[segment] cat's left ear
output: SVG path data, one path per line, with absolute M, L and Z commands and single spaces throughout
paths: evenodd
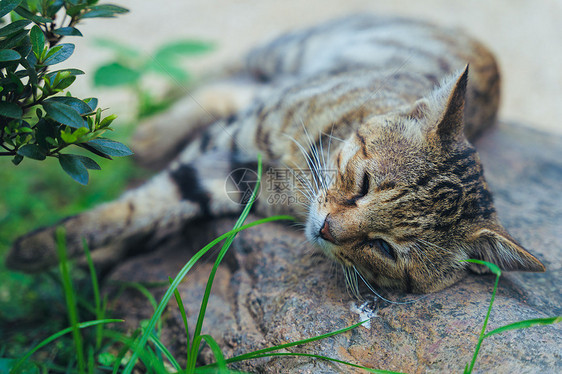
M 502 270 L 515 271 L 544 272 L 546 268 L 540 261 L 528 252 L 506 233 L 501 230 L 495 230 L 486 228 L 482 228 L 475 232 L 470 240 L 473 251 L 470 255 L 471 258 L 478 259 L 493 263 L 499 266 Z
M 418 118 L 425 117 L 429 120 L 427 131 L 427 137 L 437 139 L 442 143 L 447 143 L 463 139 L 464 135 L 464 109 L 469 67 L 467 64 L 460 75 L 451 78 L 431 93 L 429 97 L 417 101 L 414 105 L 412 112 L 412 117 Z

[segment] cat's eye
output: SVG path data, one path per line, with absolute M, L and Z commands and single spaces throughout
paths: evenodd
M 391 259 L 395 261 L 396 261 L 396 254 L 393 248 L 389 243 L 382 239 L 378 238 L 367 241 L 370 248 L 377 248 L 382 254 Z
M 368 194 L 370 184 L 369 177 L 367 173 L 364 173 L 360 191 L 358 197 L 362 197 Z

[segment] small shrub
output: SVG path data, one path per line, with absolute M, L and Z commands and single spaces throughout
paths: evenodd
M 17 166 L 25 158 L 44 160 L 48 157 L 57 158 L 63 170 L 80 184 L 88 184 L 88 169 L 99 170 L 100 166 L 90 157 L 80 154 L 62 153 L 66 148 L 73 145 L 101 157 L 110 159 L 114 156 L 124 156 L 133 154 L 124 144 L 102 137 L 109 129 L 115 115 L 104 115 L 96 98 L 78 99 L 66 91 L 83 71 L 71 68 L 50 71 L 51 67 L 68 59 L 75 50 L 74 43 L 58 43 L 66 36 L 83 36 L 75 26 L 85 18 L 113 17 L 128 10 L 114 5 L 97 5 L 98 0 L 0 0 L 0 18 L 10 14 L 10 22 L 0 29 L 0 149 L 0 156 L 13 157 L 12 162 Z

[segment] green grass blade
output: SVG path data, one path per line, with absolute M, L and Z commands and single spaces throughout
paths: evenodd
M 104 331 L 104 336 L 112 339 L 117 342 L 124 344 L 124 347 L 120 350 L 114 363 L 113 374 L 120 373 L 119 368 L 126 353 L 129 349 L 137 344 L 140 333 L 140 329 L 136 329 L 131 337 L 119 332 L 108 330 Z M 148 372 L 153 372 L 169 374 L 163 364 L 161 359 L 147 346 L 137 351 L 140 359 L 144 364 Z M 152 333 L 151 336 L 155 336 Z
M 203 322 L 215 275 L 221 262 L 233 241 L 237 233 L 238 232 L 234 232 L 227 237 L 219 253 L 210 273 L 202 300 L 198 317 L 194 332 L 194 341 L 201 333 Z M 246 205 L 234 226 L 234 230 L 235 230 L 241 227 L 246 219 L 255 200 L 260 187 L 262 167 L 261 156 L 258 154 L 258 160 L 257 181 L 251 196 L 250 201 Z M 195 365 L 198 347 L 198 346 L 194 344 L 191 348 L 187 366 L 188 371 L 194 369 Z
M 369 320 L 365 320 L 345 328 L 310 338 L 305 339 L 289 343 L 279 345 L 267 348 L 244 354 L 227 359 L 226 362 L 229 363 L 237 362 L 252 358 L 255 356 L 265 354 L 270 352 L 287 348 L 298 345 L 300 345 L 319 340 L 336 335 L 344 333 L 357 327 L 363 324 Z
M 25 361 L 37 351 L 48 344 L 62 336 L 71 332 L 74 330 L 74 327 L 69 327 L 50 336 L 42 341 L 33 348 L 16 363 L 12 369 L 11 373 L 17 373 Z M 82 329 L 85 328 L 98 325 L 103 324 L 118 322 L 124 322 L 120 319 L 106 319 L 104 320 L 99 320 L 83 322 L 78 324 L 78 328 Z
M 88 374 L 95 374 L 95 365 L 94 348 L 91 346 L 89 346 L 88 349 Z M 98 326 L 102 326 L 100 325 L 99 325 L 95 327 L 97 328 Z
M 308 357 L 337 363 L 345 365 L 364 370 L 368 372 L 374 373 L 391 374 L 404 374 L 399 372 L 384 370 L 375 369 L 369 368 L 363 366 L 340 360 L 324 356 L 314 354 L 298 353 L 265 353 L 267 354 L 258 355 L 251 358 L 255 358 L 272 357 L 278 356 L 282 357 L 285 356 Z
M 148 289 L 148 288 L 141 284 L 136 282 L 119 282 L 120 285 L 126 288 L 131 288 L 135 289 L 141 293 L 142 295 L 146 297 L 153 308 L 153 309 L 157 309 L 158 304 L 156 300 L 152 294 Z
M 562 315 L 557 317 L 553 317 L 533 319 L 526 320 L 520 321 L 497 328 L 485 334 L 484 338 L 490 337 L 489 336 L 511 330 L 520 329 L 536 326 L 543 325 L 548 325 L 562 322 Z
M 147 331 L 151 331 L 162 314 L 174 291 L 197 261 L 206 253 L 218 243 L 225 239 L 234 232 L 239 232 L 255 226 L 270 222 L 282 220 L 294 220 L 294 217 L 286 215 L 280 215 L 261 219 L 247 224 L 235 230 L 232 230 L 220 236 L 212 241 L 194 255 L 189 260 L 180 271 L 163 297 L 148 325 L 146 330 L 141 338 L 137 347 L 138 348 L 142 349 L 146 343 L 148 339 Z M 123 372 L 125 374 L 130 374 L 138 356 L 137 352 L 133 352 L 131 359 Z
M 121 365 L 121 363 L 126 354 L 134 343 L 136 339 L 137 339 L 141 332 L 140 328 L 137 328 L 133 333 L 131 337 L 127 337 L 120 333 L 111 331 L 104 331 L 104 336 L 108 337 L 116 341 L 122 342 L 124 346 L 120 349 L 116 356 L 113 368 L 112 374 L 117 374 Z
M 467 262 L 471 262 L 480 264 L 488 267 L 496 274 L 496 278 L 493 290 L 488 309 L 482 328 L 480 334 L 471 362 L 467 371 L 465 368 L 465 373 L 472 373 L 481 345 L 485 337 L 485 333 L 487 325 L 492 308 L 496 293 L 499 281 L 501 274 L 501 270 L 495 265 L 484 261 L 476 260 L 467 260 Z
M 147 287 L 140 283 L 136 282 L 120 282 L 121 286 L 135 289 L 141 293 L 141 294 L 147 298 L 154 310 L 157 310 L 158 304 L 156 300 L 152 294 Z M 162 321 L 158 319 L 156 326 L 156 330 L 159 336 L 162 329 Z
M 95 313 L 96 319 L 100 320 L 105 317 L 105 311 L 102 305 L 99 288 L 99 283 L 89 248 L 89 247 L 85 239 L 83 239 L 83 246 L 85 253 L 87 261 L 91 279 L 95 306 Z M 96 351 L 100 349 L 101 347 L 103 332 L 103 325 L 96 325 Z
M 181 367 L 177 361 L 165 346 L 160 340 L 154 333 L 152 333 L 149 340 L 153 343 L 156 347 L 169 361 L 172 365 L 177 371 L 182 371 Z
M 226 365 L 226 362 L 224 356 L 220 347 L 216 341 L 212 336 L 205 334 L 200 337 L 205 340 L 211 349 L 215 357 L 218 369 L 218 373 L 228 373 L 229 371 Z
M 56 229 L 57 252 L 59 259 L 59 267 L 61 275 L 65 297 L 70 325 L 71 325 L 73 329 L 72 334 L 75 347 L 78 364 L 78 371 L 80 374 L 84 374 L 86 366 L 84 356 L 82 336 L 78 327 L 79 320 L 75 294 L 73 288 L 68 265 L 66 246 L 65 229 L 61 226 Z
M 174 296 L 180 312 L 184 325 L 184 327 L 186 332 L 186 336 L 187 344 L 186 342 L 187 352 L 187 358 L 186 362 L 190 361 L 189 360 L 190 348 L 190 338 L 189 327 L 185 308 L 179 292 L 176 288 L 174 291 Z M 170 284 L 172 284 L 173 280 L 170 276 L 169 279 Z

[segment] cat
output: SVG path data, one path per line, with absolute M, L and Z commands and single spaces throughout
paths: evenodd
M 257 215 L 292 214 L 304 223 L 306 238 L 347 271 L 356 273 L 368 283 L 412 293 L 436 292 L 459 281 L 470 269 L 464 260 L 472 258 L 494 262 L 503 269 L 542 272 L 546 268 L 511 237 L 500 224 L 476 149 L 469 143 L 494 123 L 499 102 L 500 78 L 495 58 L 484 46 L 460 31 L 404 18 L 357 15 L 328 22 L 308 29 L 289 33 L 251 51 L 244 62 L 177 103 L 172 110 L 141 129 L 136 141 L 147 151 L 138 153 L 161 164 L 173 158 L 168 167 L 143 185 L 126 193 L 120 198 L 58 223 L 66 228 L 68 250 L 72 257 L 80 256 L 84 237 L 98 262 L 115 262 L 128 251 L 180 229 L 197 218 L 235 215 L 241 211 L 245 202 L 234 201 L 225 190 L 237 190 L 228 174 L 239 167 L 253 165 L 261 153 L 266 170 L 289 170 L 289 174 L 272 172 L 271 183 L 263 183 L 254 210 Z M 57 262 L 53 226 L 37 230 L 17 239 L 6 261 L 9 267 L 26 271 L 38 271 Z M 281 191 L 288 199 L 276 202 Z M 287 178 L 294 182 L 286 189 Z

